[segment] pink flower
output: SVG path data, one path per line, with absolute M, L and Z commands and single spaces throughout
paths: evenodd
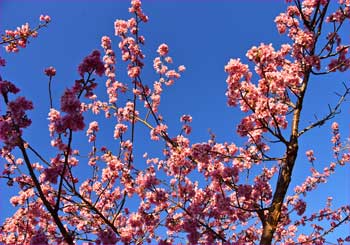
M 102 242 L 103 245 L 109 245 L 116 244 L 116 243 L 118 240 L 115 233 L 112 229 L 108 227 L 106 230 L 101 231 L 98 233 L 98 237 Z
M 21 132 L 17 132 L 14 127 L 14 126 L 9 118 L 5 120 L 1 117 L 0 118 L 0 140 L 3 141 L 9 150 L 13 149 L 18 143 L 18 137 L 21 136 Z
M 31 238 L 30 241 L 30 245 L 48 245 L 49 243 L 48 244 L 48 239 L 44 232 L 41 230 L 37 231 L 36 232 Z
M 167 56 L 167 58 L 166 56 L 164 60 L 168 63 L 173 63 L 173 61 L 171 57 L 169 56 Z
M 183 115 L 182 117 L 181 115 L 180 122 L 188 123 L 192 122 L 192 117 L 189 115 Z
M 173 78 L 177 79 L 180 78 L 180 74 L 178 73 L 174 70 L 170 70 L 166 72 L 166 76 L 169 78 Z
M 96 136 L 95 133 L 100 130 L 99 129 L 98 122 L 94 121 L 90 123 L 89 126 L 88 131 L 87 129 L 86 135 L 89 136 L 88 142 L 92 142 L 96 140 Z
M 300 216 L 305 212 L 306 208 L 306 206 L 307 206 L 305 201 L 299 199 L 294 206 L 294 209 L 298 212 L 296 213 Z
M 62 118 L 61 122 L 64 130 L 63 132 L 67 129 L 69 128 L 70 129 L 73 131 L 78 131 L 83 130 L 85 126 L 84 119 L 83 115 L 80 113 L 75 113 L 73 114 L 68 114 L 63 117 Z
M 17 88 L 14 84 L 10 82 L 5 80 L 6 81 L 0 81 L 0 91 L 2 95 L 7 96 L 8 93 L 12 93 L 15 94 L 19 92 L 21 90 Z
M 178 68 L 178 72 L 184 72 L 186 69 L 187 68 L 183 65 L 180 65 Z
M 115 126 L 114 134 L 114 138 L 116 139 L 118 138 L 127 131 L 128 127 L 126 125 L 119 123 Z
M 186 134 L 190 134 L 192 130 L 191 126 L 187 125 L 183 125 L 182 129 L 185 133 Z
M 47 68 L 44 70 L 44 72 L 47 76 L 52 77 L 56 75 L 56 69 L 53 67 L 51 66 Z
M 66 90 L 64 93 L 61 98 L 61 109 L 63 112 L 70 113 L 76 113 L 80 112 L 81 104 L 81 103 L 74 92 L 72 90 L 68 89 L 66 89 Z
M 306 150 L 306 155 L 308 159 L 309 162 L 313 162 L 317 159 L 314 157 L 314 153 L 313 150 L 308 150 L 307 152 Z
M 127 22 L 124 20 L 118 20 L 120 19 L 116 20 L 114 24 L 115 28 L 115 35 L 118 36 L 122 36 L 126 34 L 128 30 L 128 22 Z
M 335 130 L 339 130 L 339 126 L 337 122 L 333 122 L 331 128 L 333 129 L 331 130 L 337 131 Z
M 128 75 L 129 77 L 134 78 L 138 76 L 139 76 L 141 70 L 139 66 L 134 66 L 136 67 L 132 67 L 128 69 Z
M 169 50 L 168 51 L 168 47 L 167 45 L 163 43 L 164 44 L 162 44 L 158 47 L 157 52 L 158 52 L 160 56 L 165 56 L 167 55 Z
M 81 64 L 79 65 L 78 70 L 79 74 L 83 77 L 85 72 L 90 73 L 95 72 L 97 75 L 102 76 L 105 70 L 104 65 L 101 60 L 100 57 L 100 53 L 98 50 L 94 50 L 91 54 L 84 58 Z
M 29 26 L 29 24 L 27 23 L 19 27 L 18 26 L 16 30 L 6 30 L 3 39 L 7 39 L 8 40 L 7 45 L 5 48 L 7 52 L 17 52 L 19 51 L 19 47 L 25 48 L 27 44 L 29 36 L 30 37 L 35 37 L 37 36 L 37 32 L 32 30 Z
M 95 132 L 99 131 L 99 127 L 98 122 L 94 121 L 90 123 L 89 126 L 88 130 L 87 131 L 87 135 L 93 134 Z
M 40 15 L 39 20 L 42 21 L 46 22 L 47 23 L 51 21 L 51 17 L 47 15 Z
M 129 8 L 129 12 L 132 13 L 138 14 L 137 15 L 143 22 L 147 22 L 148 20 L 148 16 L 146 16 L 143 12 L 141 8 L 141 1 L 139 0 L 132 0 L 131 3 L 131 7 Z
M 62 173 L 63 167 L 62 165 L 57 165 L 59 166 L 54 166 L 47 168 L 43 171 L 44 175 L 43 181 L 47 181 L 56 185 L 58 176 Z
M 31 120 L 27 117 L 25 111 L 28 110 L 32 110 L 33 108 L 33 104 L 32 102 L 25 99 L 25 97 L 19 97 L 14 101 L 12 101 L 8 103 L 8 109 L 14 122 L 18 127 L 23 128 L 27 127 L 31 124 Z
M 162 124 L 161 124 L 157 126 L 153 129 L 152 129 L 150 133 L 152 141 L 153 140 L 158 140 L 160 139 L 159 136 L 163 136 L 165 132 L 166 132 L 168 127 L 166 125 Z
M 106 36 L 103 36 L 101 39 L 101 45 L 105 50 L 106 48 L 106 50 L 111 48 L 111 41 L 110 37 Z

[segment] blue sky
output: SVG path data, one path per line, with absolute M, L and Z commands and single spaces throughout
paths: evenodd
M 216 134 L 218 141 L 234 142 L 240 146 L 245 141 L 235 134 L 237 123 L 243 118 L 238 108 L 227 108 L 225 95 L 226 85 L 224 67 L 230 58 L 240 58 L 246 63 L 245 53 L 251 46 L 263 43 L 272 43 L 277 50 L 287 40 L 285 36 L 278 35 L 273 19 L 285 9 L 284 1 L 167 1 L 153 0 L 144 2 L 143 8 L 150 21 L 142 27 L 141 31 L 146 38 L 146 45 L 143 49 L 147 56 L 144 80 L 150 84 L 157 78 L 153 73 L 151 60 L 156 56 L 155 49 L 163 42 L 168 43 L 175 65 L 184 64 L 187 69 L 181 78 L 163 94 L 161 110 L 173 136 L 180 130 L 179 117 L 183 114 L 191 114 L 193 118 L 193 134 L 191 138 L 192 143 L 207 141 L 209 128 Z M 129 19 L 129 1 L 120 0 L 114 1 L 36 1 L 1 0 L 0 5 L 0 30 L 12 29 L 26 22 L 34 27 L 38 22 L 39 14 L 47 14 L 53 17 L 49 27 L 40 31 L 38 38 L 32 39 L 28 47 L 17 54 L 7 54 L 1 48 L 0 55 L 7 60 L 7 66 L 0 70 L 1 76 L 5 79 L 15 82 L 26 96 L 34 102 L 36 112 L 30 113 L 34 123 L 24 136 L 45 154 L 50 155 L 47 121 L 48 108 L 47 79 L 43 72 L 44 68 L 53 65 L 57 70 L 57 75 L 54 79 L 54 98 L 58 107 L 58 98 L 65 88 L 71 86 L 78 77 L 77 67 L 81 60 L 94 49 L 100 49 L 100 38 L 105 35 L 112 37 L 116 54 L 119 39 L 115 37 L 113 24 L 116 19 Z M 349 73 L 345 73 L 313 79 L 306 99 L 302 125 L 306 125 L 314 120 L 315 115 L 320 118 L 328 112 L 328 104 L 333 105 L 338 101 L 334 92 L 342 92 L 342 82 L 347 82 L 349 86 Z M 292 188 L 303 180 L 309 172 L 310 164 L 306 161 L 305 150 L 313 149 L 317 158 L 316 165 L 320 171 L 332 160 L 331 146 L 329 142 L 331 137 L 330 122 L 323 127 L 315 130 L 301 139 L 299 155 L 291 186 Z M 339 205 L 349 203 L 350 184 L 348 178 L 349 166 L 342 168 L 332 177 L 327 185 L 323 185 L 305 200 L 311 200 L 310 206 L 321 207 L 325 202 L 328 195 L 334 195 L 334 204 Z M 349 136 L 349 102 L 342 106 L 342 114 L 333 119 L 340 123 L 343 140 Z M 12 211 L 5 197 L 0 199 L 0 222 Z M 126 81 L 125 67 L 119 58 L 117 74 L 120 80 Z M 8 192 L 4 181 L 0 179 L 0 191 L 7 197 L 12 191 Z M 350 233 L 348 226 L 343 228 L 337 234 Z M 105 78 L 98 78 L 100 88 L 104 88 Z M 145 151 L 157 151 L 157 149 L 141 149 Z M 344 41 L 350 42 L 348 33 Z M 148 137 L 147 133 L 139 138 Z M 140 128 L 141 134 L 146 132 Z

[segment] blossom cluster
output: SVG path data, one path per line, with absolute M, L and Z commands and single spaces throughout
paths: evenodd
M 10 100 L 9 95 L 18 93 L 19 89 L 12 83 L 8 81 L 4 81 L 0 80 L 0 88 L 1 94 L 7 107 L 6 113 L 0 116 L 0 138 L 4 143 L 7 150 L 11 150 L 15 147 L 19 145 L 22 133 L 22 129 L 26 128 L 31 125 L 31 119 L 27 117 L 26 111 L 34 108 L 32 102 L 28 100 L 24 97 L 19 97 L 14 100 Z
M 98 50 L 94 50 L 89 56 L 85 57 L 81 64 L 78 66 L 78 70 L 79 74 L 83 77 L 84 73 L 90 73 L 90 74 L 94 72 L 98 75 L 101 76 L 104 74 L 105 70 L 104 66 L 100 59 L 100 53 Z
M 37 30 L 45 26 L 51 21 L 51 17 L 47 15 L 41 15 L 39 19 L 42 22 L 37 28 L 31 29 L 28 23 L 21 25 L 21 27 L 17 27 L 17 29 L 13 30 L 6 30 L 4 35 L 0 38 L 2 38 L 2 43 L 6 43 L 5 50 L 8 52 L 18 52 L 20 47 L 24 49 L 27 45 L 30 37 L 37 38 L 38 34 Z
M 298 63 L 291 63 L 286 57 L 291 49 L 290 45 L 282 45 L 280 50 L 275 51 L 271 44 L 269 45 L 262 44 L 258 47 L 254 47 L 247 52 L 247 58 L 255 63 L 255 70 L 260 77 L 258 84 L 256 85 L 251 81 L 252 75 L 247 65 L 242 64 L 239 59 L 231 59 L 225 67 L 225 71 L 228 73 L 227 82 L 228 88 L 226 94 L 229 106 L 235 106 L 239 104 L 242 111 L 247 112 L 251 111 L 252 113 L 243 119 L 238 127 L 238 133 L 242 136 L 248 136 L 251 143 L 260 143 L 262 135 L 271 127 L 278 131 L 286 128 L 288 124 L 286 115 L 291 109 L 289 105 L 290 99 L 286 94 L 290 89 L 293 93 L 298 94 L 302 80 Z M 266 147 L 263 143 L 259 147 L 262 149 Z
M 275 191 L 282 180 L 288 187 L 297 155 L 298 141 L 301 135 L 314 125 L 300 131 L 298 114 L 301 110 L 309 76 L 314 72 L 321 70 L 321 55 L 315 55 L 314 48 L 319 38 L 309 23 L 322 12 L 328 1 L 305 0 L 299 5 L 291 6 L 275 19 L 279 33 L 288 33 L 293 43 L 275 49 L 272 44 L 261 44 L 248 50 L 246 56 L 253 65 L 257 76 L 253 76 L 250 68 L 239 59 L 230 59 L 224 69 L 227 74 L 227 105 L 240 107 L 244 116 L 237 128 L 238 135 L 248 138 L 242 147 L 230 142 L 219 143 L 212 132 L 208 141 L 194 142 L 191 137 L 192 116 L 185 114 L 180 117 L 180 134 L 171 135 L 174 131 L 160 113 L 161 98 L 165 89 L 174 84 L 186 69 L 183 65 L 173 68 L 173 62 L 168 45 L 164 43 L 159 44 L 152 66 L 157 77 L 153 83 L 147 84 L 142 76 L 146 61 L 142 48 L 146 40 L 140 33 L 141 24 L 147 22 L 148 18 L 142 10 L 140 0 L 131 0 L 129 11 L 134 16 L 127 20 L 117 19 L 114 23 L 115 35 L 121 39 L 118 45 L 127 68 L 126 73 L 129 83 L 118 81 L 117 60 L 110 37 L 102 36 L 101 43 L 104 53 L 102 61 L 100 51 L 96 50 L 84 58 L 78 68 L 80 78 L 70 87 L 64 90 L 60 99 L 60 107 L 55 109 L 51 104 L 49 115 L 49 131 L 52 138 L 51 144 L 55 151 L 52 158 L 44 159 L 51 151 L 41 154 L 22 138 L 22 130 L 31 124 L 26 111 L 33 109 L 33 104 L 24 97 L 10 98 L 20 91 L 13 83 L 0 79 L 0 91 L 6 106 L 4 114 L 0 116 L 0 140 L 5 144 L 0 150 L 1 156 L 6 163 L 1 178 L 7 178 L 9 187 L 18 182 L 19 193 L 11 198 L 10 203 L 17 208 L 17 212 L 5 221 L 0 230 L 0 242 L 8 244 L 69 244 L 86 240 L 91 244 L 139 244 L 144 243 L 173 244 L 183 237 L 190 244 L 255 244 L 263 235 L 272 213 L 278 211 L 278 222 L 273 228 L 273 239 L 275 243 L 296 244 L 321 244 L 325 242 L 324 236 L 341 224 L 349 222 L 350 208 L 347 204 L 336 209 L 332 207 L 332 198 L 328 198 L 324 207 L 317 211 L 309 211 L 311 207 L 307 200 L 309 193 L 327 181 L 337 168 L 350 162 L 350 155 L 341 142 L 339 124 L 332 123 L 332 142 L 335 161 L 319 170 L 313 148 L 305 152 L 308 161 L 312 163 L 310 174 L 291 191 L 280 197 L 281 190 Z M 325 58 L 337 56 L 336 61 L 329 63 L 330 70 L 346 70 L 348 65 L 347 50 L 338 33 L 331 33 L 326 38 L 326 49 L 330 56 Z M 144 162 L 138 158 L 138 137 L 135 132 L 143 125 L 149 136 L 145 141 L 164 146 L 159 153 L 144 154 Z M 340 0 L 343 7 L 329 16 L 326 20 L 337 25 L 343 22 L 348 16 L 350 1 Z M 106 96 L 97 96 L 96 88 L 99 81 L 95 76 L 106 76 Z M 26 24 L 11 36 L 13 40 L 18 36 L 25 38 L 35 34 Z M 90 148 L 75 149 L 81 145 L 75 139 L 83 129 Z M 50 83 L 56 74 L 54 66 L 43 70 Z M 283 146 L 281 156 L 273 151 L 268 152 L 273 143 Z M 102 110 L 110 123 L 101 125 L 97 115 Z M 20 145 L 23 158 L 15 157 L 16 151 L 11 150 Z M 39 19 L 46 25 L 52 18 L 43 15 Z M 350 240 L 349 235 L 337 239 L 340 244 Z M 10 51 L 16 51 L 16 45 L 25 47 L 25 42 L 17 45 L 15 41 Z M 302 232 L 307 224 L 312 231 L 307 235 Z M 111 142 L 103 133 L 111 129 Z M 32 162 L 28 159 L 33 155 L 41 162 Z M 84 169 L 84 174 L 80 176 L 78 166 Z M 0 65 L 5 65 L 5 60 L 0 58 Z

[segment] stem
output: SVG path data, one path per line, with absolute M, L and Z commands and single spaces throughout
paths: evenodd
M 269 208 L 269 212 L 266 219 L 262 221 L 263 225 L 263 229 L 262 236 L 260 242 L 261 245 L 271 244 L 275 232 L 281 215 L 281 210 L 290 182 L 298 152 L 299 124 L 300 120 L 300 116 L 303 106 L 303 102 L 309 79 L 311 71 L 311 68 L 307 68 L 300 91 L 300 95 L 298 101 L 297 99 L 296 108 L 293 115 L 292 126 L 290 139 L 287 144 L 287 147 L 285 155 L 286 157 L 284 161 L 282 161 L 279 175 L 271 206 Z
M 49 77 L 48 88 L 49 95 L 50 105 L 50 109 L 53 108 L 52 94 L 51 90 L 51 86 L 52 76 Z

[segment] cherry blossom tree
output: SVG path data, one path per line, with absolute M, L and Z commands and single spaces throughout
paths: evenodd
M 103 244 L 129 243 L 136 244 L 148 243 L 170 244 L 182 242 L 212 244 L 270 244 L 274 243 L 297 244 L 324 244 L 328 234 L 350 221 L 350 205 L 334 207 L 330 196 L 322 209 L 312 211 L 311 215 L 305 215 L 306 208 L 312 208 L 312 204 L 306 202 L 305 197 L 328 179 L 335 171 L 350 162 L 350 155 L 347 145 L 341 137 L 338 123 L 334 121 L 330 130 L 333 148 L 329 153 L 335 157 L 324 169 L 317 169 L 316 148 L 300 153 L 299 145 L 304 135 L 334 118 L 350 92 L 346 83 L 337 104 L 329 107 L 324 117 L 301 128 L 303 106 L 312 77 L 320 77 L 330 73 L 347 71 L 350 66 L 349 45 L 344 44 L 340 31 L 345 22 L 350 20 L 350 0 L 308 0 L 287 1 L 287 10 L 275 18 L 278 32 L 291 40 L 277 49 L 271 44 L 261 44 L 248 50 L 247 57 L 254 66 L 254 77 L 250 68 L 239 59 L 230 59 L 224 69 L 227 74 L 227 105 L 240 108 L 244 115 L 236 130 L 247 141 L 241 146 L 228 142 L 218 142 L 212 132 L 207 142 L 190 142 L 192 116 L 184 114 L 180 119 L 182 130 L 178 135 L 170 135 L 167 124 L 160 111 L 162 92 L 174 84 L 185 70 L 185 66 L 174 64 L 167 44 L 160 44 L 153 65 L 144 63 L 145 38 L 141 28 L 149 20 L 142 9 L 140 0 L 132 0 L 129 11 L 132 16 L 129 20 L 116 20 L 114 25 L 122 60 L 127 64 L 129 81 L 118 81 L 116 54 L 112 47 L 112 39 L 106 35 L 101 38 L 101 50 L 93 50 L 78 66 L 79 77 L 61 95 L 58 108 L 54 107 L 51 87 L 56 74 L 54 66 L 43 70 L 48 79 L 50 103 L 48 132 L 52 138 L 51 146 L 56 153 L 48 159 L 23 134 L 24 130 L 30 130 L 31 120 L 26 111 L 34 109 L 33 103 L 23 96 L 15 97 L 21 90 L 6 78 L 0 78 L 0 89 L 2 97 L 0 124 L 1 156 L 6 163 L 1 177 L 7 179 L 8 188 L 18 187 L 18 193 L 9 200 L 18 210 L 1 225 L 0 242 L 7 244 L 72 244 L 80 242 Z M 49 26 L 51 17 L 42 15 L 37 28 L 30 28 L 29 24 L 5 32 L 1 41 L 7 52 L 17 52 L 28 44 L 28 40 L 37 36 L 40 29 Z M 148 129 L 150 140 L 163 142 L 162 156 L 143 155 L 146 168 L 136 163 L 138 148 L 147 153 L 146 146 L 135 144 L 136 124 Z M 310 176 L 292 190 L 290 184 L 298 156 L 304 154 L 311 164 Z M 112 122 L 114 142 L 106 142 L 98 136 L 104 121 Z M 158 79 L 152 84 L 147 83 L 142 71 L 146 65 L 152 65 Z M 79 150 L 82 144 L 72 140 L 85 133 L 89 152 Z M 107 99 L 96 93 L 97 81 L 105 81 Z M 337 243 L 350 242 L 349 234 L 338 237 Z M 80 175 L 79 166 L 90 174 L 85 179 Z M 0 65 L 5 66 L 5 60 L 0 58 Z M 136 203 L 137 208 L 129 208 L 131 203 Z M 103 113 L 105 121 L 98 120 Z

